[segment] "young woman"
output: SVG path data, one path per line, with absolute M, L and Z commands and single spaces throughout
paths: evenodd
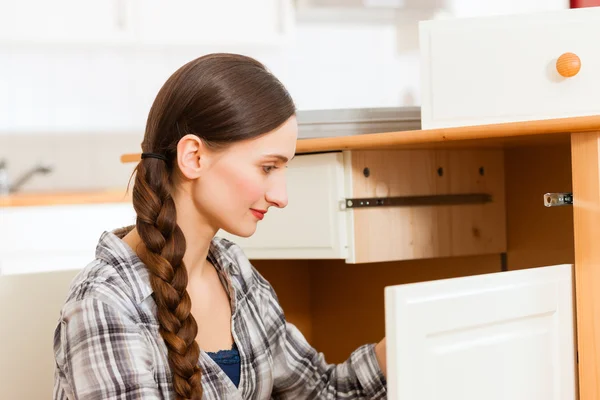
M 279 398 L 302 399 L 378 399 L 386 397 L 385 364 L 385 341 L 361 346 L 341 365 L 327 364 L 322 355 L 312 348 L 295 326 L 287 322 L 271 285 L 256 271 L 239 247 L 227 240 L 214 237 L 219 229 L 244 237 L 252 235 L 270 207 L 286 207 L 285 165 L 294 156 L 297 136 L 294 104 L 284 86 L 255 59 L 233 54 L 212 54 L 193 60 L 176 71 L 161 88 L 150 111 L 132 193 L 137 218 L 136 225 L 101 234 L 94 261 L 82 270 L 72 284 L 54 336 L 56 368 L 54 399 L 258 399 Z

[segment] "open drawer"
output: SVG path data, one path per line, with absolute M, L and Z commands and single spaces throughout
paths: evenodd
M 461 150 L 398 150 L 352 151 L 299 155 L 294 158 L 288 168 L 287 182 L 289 202 L 285 209 L 272 209 L 258 226 L 256 233 L 249 238 L 239 238 L 222 231 L 217 235 L 229 238 L 240 245 L 250 259 L 343 259 L 350 263 L 376 262 L 483 254 L 497 254 L 506 251 L 506 236 L 504 178 L 504 155 L 502 149 L 465 149 Z M 491 201 L 461 203 L 459 198 L 479 194 L 488 196 Z M 459 201 L 453 204 L 429 204 L 447 196 Z M 374 201 L 367 207 L 362 199 L 376 199 L 382 201 L 380 206 Z M 392 199 L 410 203 L 390 205 L 384 203 Z

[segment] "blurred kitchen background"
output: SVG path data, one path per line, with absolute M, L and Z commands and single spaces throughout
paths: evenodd
M 124 188 L 135 164 L 119 163 L 121 153 L 139 152 L 147 113 L 156 93 L 168 76 L 184 63 L 203 54 L 218 51 L 238 52 L 256 57 L 279 77 L 292 94 L 300 111 L 300 121 L 352 118 L 368 118 L 379 110 L 392 118 L 408 111 L 411 115 L 405 129 L 418 129 L 420 95 L 418 20 L 506 14 L 562 9 L 587 5 L 585 1 L 553 0 L 142 0 L 1 0 L 0 5 L 0 188 L 21 192 L 78 191 Z M 309 130 L 301 125 L 301 135 L 309 135 Z
M 139 153 L 147 115 L 155 95 L 168 77 L 184 63 L 210 52 L 236 52 L 258 58 L 287 86 L 299 109 L 300 137 L 340 135 L 419 129 L 421 96 L 418 22 L 423 20 L 540 12 L 600 5 L 598 0 L 7 0 L 0 1 L 0 304 L 0 399 L 48 399 L 53 386 L 54 360 L 52 340 L 60 307 L 75 274 L 92 260 L 98 239 L 104 231 L 135 223 L 135 214 L 125 190 L 136 163 L 120 163 L 122 153 Z M 334 264 L 294 258 L 286 258 L 284 266 L 279 259 L 261 260 L 255 264 L 278 292 L 288 318 L 333 362 L 342 362 L 355 347 L 368 341 L 379 340 L 384 328 L 383 285 L 448 275 L 445 264 L 429 260 L 409 260 L 401 263 L 350 265 L 339 259 Z M 461 265 L 452 275 L 481 270 L 480 258 L 462 259 L 451 265 Z M 373 278 L 362 279 L 364 265 L 375 273 Z M 350 309 L 339 319 L 338 309 Z M 357 320 L 370 329 L 357 329 Z

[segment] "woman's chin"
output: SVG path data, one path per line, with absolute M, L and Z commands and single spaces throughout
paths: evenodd
M 257 223 L 251 224 L 253 225 L 248 224 L 247 226 L 241 226 L 231 227 L 231 229 L 224 229 L 224 230 L 233 235 L 238 237 L 247 238 L 251 236 L 255 233 L 257 227 Z

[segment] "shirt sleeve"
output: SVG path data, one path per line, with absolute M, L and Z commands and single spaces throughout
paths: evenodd
M 89 298 L 70 303 L 65 307 L 54 336 L 54 348 L 57 370 L 55 376 L 54 399 L 66 399 L 107 400 L 120 398 L 135 399 L 153 399 L 161 397 L 153 373 L 153 362 L 150 350 L 137 323 L 124 313 L 112 306 L 98 300 Z
M 284 314 L 273 288 L 256 272 L 262 285 L 269 285 L 271 296 L 266 300 L 268 304 L 265 308 L 265 322 L 268 335 L 274 364 L 273 369 L 274 384 L 273 395 L 279 399 L 385 399 L 387 395 L 386 380 L 379 366 L 375 353 L 375 344 L 366 344 L 356 349 L 344 363 L 338 364 L 331 364 L 327 363 L 322 353 L 317 352 L 308 342 L 296 326 L 286 321 Z

